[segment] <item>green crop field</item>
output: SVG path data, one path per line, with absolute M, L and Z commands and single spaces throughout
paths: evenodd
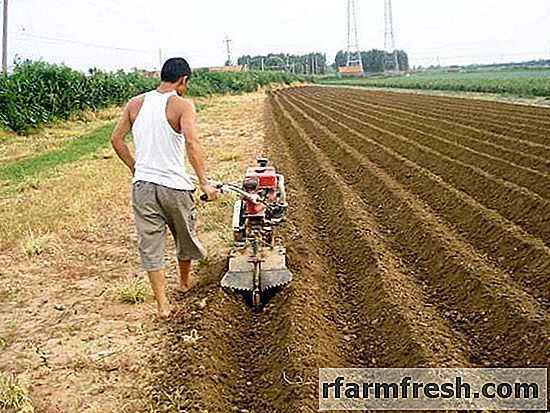
M 359 79 L 349 79 L 327 78 L 317 81 L 323 84 L 350 85 L 356 86 L 397 88 L 427 90 L 458 91 L 502 94 L 531 97 L 550 97 L 550 68 L 540 68 L 536 69 L 511 69 L 475 70 L 454 72 L 432 71 L 399 76 L 385 77 L 370 77 Z
M 0 128 L 22 133 L 36 127 L 58 119 L 66 119 L 76 113 L 86 110 L 94 110 L 123 103 L 130 97 L 155 88 L 159 84 L 159 79 L 147 77 L 137 72 L 126 73 L 122 71 L 112 73 L 93 70 L 86 74 L 62 65 L 56 65 L 43 62 L 25 62 L 18 65 L 10 76 L 0 75 Z M 242 93 L 255 91 L 260 87 L 272 84 L 288 84 L 301 80 L 298 76 L 286 73 L 265 71 L 259 72 L 254 71 L 233 73 L 229 72 L 216 73 L 200 70 L 194 73 L 190 81 L 189 95 L 194 97 L 228 93 Z

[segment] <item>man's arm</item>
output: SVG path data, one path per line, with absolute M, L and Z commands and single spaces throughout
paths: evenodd
M 126 165 L 129 168 L 133 175 L 135 171 L 135 160 L 125 140 L 126 135 L 131 131 L 131 123 L 129 107 L 131 103 L 128 103 L 125 108 L 111 136 L 111 142 L 114 149 L 118 156 Z
M 197 176 L 201 190 L 208 196 L 209 200 L 215 200 L 218 196 L 218 191 L 208 183 L 202 150 L 199 140 L 198 135 L 197 117 L 195 107 L 191 100 L 180 100 L 181 104 L 182 114 L 180 120 L 180 124 L 181 132 L 185 135 L 187 156 Z

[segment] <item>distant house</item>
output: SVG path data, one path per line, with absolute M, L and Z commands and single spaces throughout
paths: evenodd
M 139 70 L 138 70 L 139 73 L 147 77 L 152 78 L 160 78 L 160 72 L 158 71 Z
M 247 69 L 246 65 L 237 65 L 235 66 L 230 66 L 212 67 L 208 68 L 209 72 L 239 72 L 246 71 Z
M 364 72 L 360 66 L 342 66 L 338 68 L 338 70 L 339 74 L 343 77 L 362 77 L 364 76 Z

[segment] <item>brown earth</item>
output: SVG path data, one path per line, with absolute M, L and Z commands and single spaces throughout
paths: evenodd
M 197 294 L 181 301 L 185 308 L 170 326 L 169 350 L 155 361 L 164 366 L 152 393 L 160 411 L 219 412 L 315 412 L 318 408 L 316 381 L 319 367 L 365 367 L 546 366 L 550 357 L 550 211 L 548 185 L 550 158 L 544 150 L 550 149 L 543 130 L 550 111 L 474 100 L 470 109 L 464 100 L 318 87 L 290 88 L 270 94 L 266 111 L 266 153 L 286 176 L 290 202 L 290 214 L 281 234 L 289 251 L 289 266 L 296 276 L 292 284 L 274 297 L 260 313 L 253 313 L 240 296 L 221 292 L 217 284 L 225 262 L 213 264 L 208 281 Z M 526 131 L 500 123 L 500 129 L 492 128 L 501 119 L 526 119 L 533 127 Z M 201 337 L 191 346 L 185 337 L 195 328 Z

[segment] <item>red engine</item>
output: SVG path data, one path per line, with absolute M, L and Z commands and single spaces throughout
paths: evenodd
M 255 195 L 252 200 L 243 197 L 235 203 L 234 209 L 233 220 L 234 237 L 236 245 L 243 245 L 248 236 L 250 231 L 261 231 L 265 243 L 270 245 L 273 240 L 273 229 L 283 221 L 285 213 L 287 209 L 284 177 L 276 172 L 275 168 L 268 165 L 268 160 L 264 158 L 258 158 L 258 166 L 248 168 L 243 182 L 242 190 L 247 193 Z
M 267 203 L 274 203 L 277 201 L 278 181 L 278 177 L 275 168 L 266 165 L 260 159 L 258 167 L 248 167 L 243 184 L 243 188 L 246 192 L 260 195 Z M 259 203 L 254 203 L 249 201 L 245 201 L 245 215 L 250 216 L 259 216 L 265 213 L 266 205 Z

